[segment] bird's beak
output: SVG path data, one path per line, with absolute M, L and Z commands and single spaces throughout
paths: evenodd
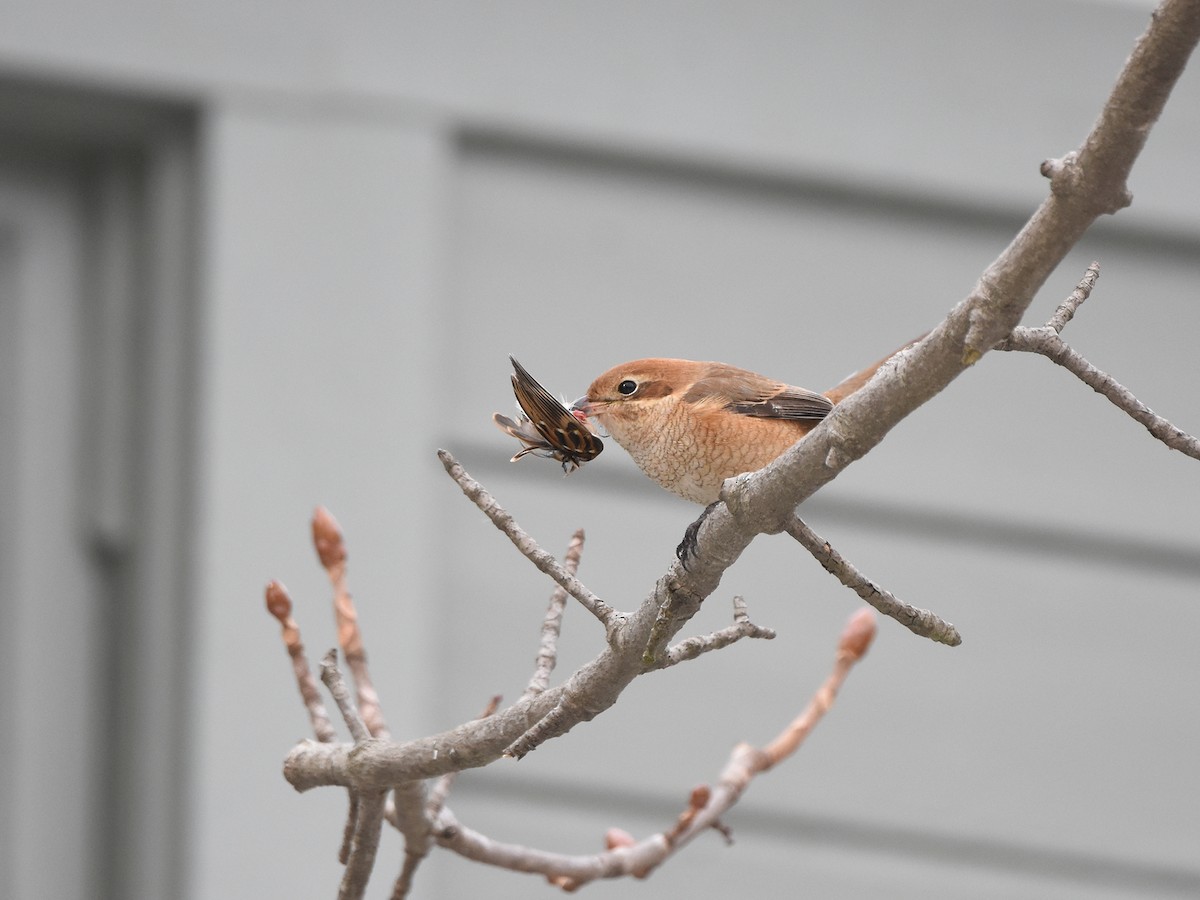
M 570 407 L 570 411 L 574 413 L 582 413 L 584 417 L 591 416 L 594 411 L 585 394 L 573 402 Z

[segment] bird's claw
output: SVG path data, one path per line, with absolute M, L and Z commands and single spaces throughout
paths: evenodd
M 687 527 L 684 537 L 676 549 L 676 556 L 686 572 L 689 560 L 694 557 L 697 551 L 698 534 L 703 523 L 716 505 L 722 501 L 718 500 L 708 505 L 698 518 Z

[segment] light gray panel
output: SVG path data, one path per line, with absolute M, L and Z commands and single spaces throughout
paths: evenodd
M 21 789 L 34 792 L 37 812 L 25 811 L 21 838 L 37 841 L 41 830 L 63 837 L 23 848 L 14 878 L 33 872 L 59 880 L 55 896 L 160 896 L 177 892 L 183 864 L 181 847 L 184 726 L 188 708 L 181 693 L 188 661 L 180 623 L 188 600 L 185 557 L 190 468 L 181 433 L 191 413 L 188 348 L 195 334 L 173 317 L 190 307 L 193 235 L 182 237 L 194 199 L 157 206 L 172 185 L 187 184 L 191 169 L 184 152 L 175 172 L 145 177 L 162 160 L 161 145 L 148 140 L 141 153 L 119 152 L 94 131 L 107 109 L 96 95 L 87 124 L 56 115 L 71 94 L 6 83 L 0 87 L 0 104 L 24 102 L 29 121 L 5 120 L 3 214 L 11 252 L 4 275 L 13 289 L 5 300 L 5 393 L 4 506 L 15 530 L 0 543 L 0 565 L 14 616 L 4 627 L 17 649 L 8 655 L 18 673 L 32 671 L 38 687 L 16 684 L 13 696 L 35 708 L 5 716 L 23 724 L 14 758 Z M 179 110 L 156 117 L 148 106 L 145 118 L 180 125 Z M 165 128 L 154 133 L 158 142 L 178 133 Z M 49 785 L 43 775 L 48 759 L 55 772 Z
M 50 164 L 35 166 L 0 164 L 0 354 L 4 359 L 0 477 L 5 524 L 0 536 L 0 637 L 8 680 L 0 709 L 5 722 L 0 813 L 0 881 L 7 897 L 85 897 L 95 876 L 94 818 L 100 796 L 96 755 L 83 752 L 103 731 L 104 717 L 112 713 L 103 684 L 95 678 L 101 663 L 96 585 L 80 520 L 82 425 L 80 398 L 82 336 L 79 295 L 83 267 L 82 210 L 73 169 Z
M 417 386 L 428 386 L 440 262 L 442 134 L 428 123 L 314 112 L 306 109 L 249 106 L 226 109 L 210 121 L 205 143 L 211 214 L 206 224 L 211 260 L 206 354 L 200 367 L 204 393 L 200 608 L 197 612 L 198 675 L 196 704 L 194 897 L 310 895 L 315 874 L 334 868 L 345 798 L 333 790 L 299 798 L 279 775 L 282 758 L 309 729 L 275 622 L 264 612 L 263 587 L 277 577 L 292 590 L 310 654 L 318 659 L 334 641 L 327 583 L 310 546 L 309 517 L 316 504 L 328 505 L 348 532 L 350 571 L 377 683 L 394 733 L 403 737 L 428 730 L 435 697 L 426 686 L 438 677 L 436 649 L 429 641 L 439 609 L 428 587 L 427 484 L 442 473 L 427 423 L 442 395 Z
M 823 173 L 838 179 L 952 197 L 969 194 L 1020 207 L 1039 194 L 1034 178 L 1040 160 L 1077 146 L 1147 19 L 1147 9 L 1108 3 L 917 0 L 847 4 L 829 0 L 801 4 L 754 0 L 735 5 L 624 1 L 567 7 L 550 0 L 498 4 L 469 0 L 450 4 L 364 3 L 349 9 L 323 2 L 247 4 L 221 0 L 200 6 L 157 4 L 9 3 L 0 40 L 0 60 L 11 66 L 208 95 L 261 91 L 368 106 L 415 105 L 479 126 L 528 131 L 650 152 L 663 151 L 773 171 Z M 1189 71 L 1150 148 L 1163 167 L 1134 183 L 1143 203 L 1186 221 L 1198 200 L 1190 150 L 1200 125 L 1200 79 Z

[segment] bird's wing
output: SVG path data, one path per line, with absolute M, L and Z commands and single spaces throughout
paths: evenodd
M 719 401 L 727 408 L 737 413 L 753 417 L 810 420 L 823 419 L 833 407 L 831 401 L 821 394 L 771 380 L 752 372 L 723 364 L 713 364 L 709 370 L 689 388 L 683 398 L 684 402 L 707 403 Z

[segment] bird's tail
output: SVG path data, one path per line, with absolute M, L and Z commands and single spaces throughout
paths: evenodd
M 837 385 L 824 393 L 825 397 L 835 404 L 840 402 L 869 382 L 879 368 L 894 356 L 921 341 L 929 333 L 927 332 L 912 340 L 865 368 L 849 376 Z

